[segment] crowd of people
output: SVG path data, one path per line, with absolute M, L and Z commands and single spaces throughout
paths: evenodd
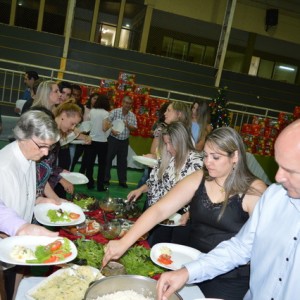
M 208 102 L 197 100 L 190 104 L 177 101 L 165 103 L 159 111 L 158 120 L 153 129 L 153 141 L 147 157 L 155 158 L 158 162 L 146 171 L 137 188 L 128 193 L 127 200 L 135 202 L 143 193 L 147 194 L 143 213 L 124 237 L 118 240 L 111 241 L 106 245 L 103 266 L 111 260 L 119 259 L 140 237 L 149 232 L 148 242 L 150 246 L 163 242 L 178 243 L 198 249 L 201 253 L 196 260 L 184 265 L 178 270 L 162 274 L 157 284 L 158 300 L 165 300 L 186 283 L 196 283 L 206 297 L 228 300 L 253 299 L 293 299 L 300 291 L 297 284 L 299 252 L 300 172 L 300 120 L 295 121 L 281 132 L 275 143 L 275 158 L 279 167 L 276 177 L 277 184 L 273 184 L 268 188 L 264 181 L 253 174 L 248 166 L 247 155 L 241 136 L 232 127 L 223 127 L 212 130 Z M 49 203 L 59 204 L 67 200 L 67 194 L 74 193 L 74 186 L 59 174 L 73 169 L 81 156 L 81 172 L 86 174 L 89 180 L 86 188 L 104 192 L 110 184 L 112 161 L 117 156 L 117 174 L 120 187 L 127 188 L 127 159 L 130 133 L 137 129 L 137 118 L 132 111 L 133 99 L 128 96 L 123 97 L 121 108 L 111 108 L 110 98 L 97 92 L 91 94 L 85 106 L 81 103 L 82 92 L 79 86 L 63 81 L 58 83 L 50 80 L 43 81 L 33 72 L 26 72 L 24 80 L 27 100 L 14 130 L 15 140 L 0 150 L 0 232 L 6 236 L 23 235 L 40 235 L 57 236 L 56 232 L 51 231 L 38 224 L 34 224 L 33 207 L 39 203 Z M 181 217 L 178 226 L 170 227 L 158 225 L 176 213 L 180 213 Z M 116 120 L 123 120 L 124 130 L 118 131 L 112 126 Z M 88 131 L 79 130 L 79 124 L 83 121 L 91 122 Z M 96 157 L 98 162 L 98 171 L 96 181 L 93 176 Z M 70 140 L 81 139 L 84 145 L 71 145 Z M 13 293 L 7 287 L 7 292 L 10 298 Z

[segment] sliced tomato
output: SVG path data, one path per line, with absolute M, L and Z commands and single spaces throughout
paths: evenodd
M 43 262 L 46 263 L 50 263 L 57 262 L 59 259 L 57 256 L 53 255 L 48 259 Z
M 89 231 L 93 231 L 95 229 L 93 225 L 93 222 L 89 222 L 88 225 L 88 229 Z
M 64 258 L 66 258 L 72 255 L 72 252 L 67 252 L 69 253 L 65 253 L 63 254 Z
M 171 256 L 166 254 L 161 254 L 158 258 L 158 262 L 162 264 L 167 265 L 171 264 L 174 262 L 171 260 Z
M 67 252 L 67 253 L 61 250 L 59 250 L 55 252 L 55 255 L 58 256 L 66 258 L 72 255 L 72 252 Z
M 57 241 L 53 241 L 55 242 L 49 244 L 48 246 L 51 252 L 53 252 L 61 248 L 62 244 L 62 242 L 58 240 Z
M 72 219 L 78 219 L 80 216 L 81 215 L 73 212 L 71 212 L 70 214 L 69 212 L 69 217 Z

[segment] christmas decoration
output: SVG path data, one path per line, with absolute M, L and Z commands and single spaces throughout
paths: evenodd
M 211 124 L 213 128 L 213 129 L 226 126 L 229 126 L 230 122 L 229 113 L 227 107 L 227 100 L 225 91 L 226 87 L 222 89 L 218 89 L 218 92 L 217 97 L 213 98 L 211 102 L 210 101 L 211 115 Z

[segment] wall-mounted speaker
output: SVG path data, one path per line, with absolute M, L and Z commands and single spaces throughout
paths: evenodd
M 266 12 L 265 24 L 267 27 L 276 26 L 278 23 L 278 9 L 267 9 Z

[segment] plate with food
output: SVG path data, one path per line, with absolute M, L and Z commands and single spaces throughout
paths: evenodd
M 85 175 L 78 172 L 63 172 L 59 174 L 63 177 L 63 178 L 67 180 L 71 183 L 75 185 L 78 184 L 85 184 L 89 182 L 88 178 Z
M 143 156 L 133 156 L 132 158 L 136 161 L 142 164 L 150 167 L 154 167 L 157 163 L 157 160 L 149 157 Z
M 182 245 L 171 243 L 158 243 L 151 248 L 150 255 L 151 260 L 156 264 L 167 269 L 174 270 L 180 269 L 183 265 L 194 260 L 198 259 L 201 253 L 200 251 L 194 248 Z
M 13 236 L 15 237 L 10 237 L 0 240 L 0 260 L 3 262 L 16 265 L 55 265 L 69 262 L 76 258 L 77 254 L 77 249 L 73 242 L 72 242 L 66 238 L 57 237 L 35 236 Z
M 82 209 L 77 205 L 70 202 L 64 202 L 59 205 L 57 205 L 50 203 L 43 203 L 37 204 L 34 208 L 34 213 L 36 220 L 40 223 L 44 225 L 51 226 L 70 226 L 79 224 L 84 222 L 86 218 L 84 213 Z
M 63 227 L 62 229 L 69 233 L 70 233 L 77 236 L 92 236 L 98 233 L 99 233 L 100 229 L 101 228 L 99 223 L 96 220 L 88 219 L 84 223 L 74 226 Z
M 182 216 L 181 214 L 176 213 L 174 214 L 167 219 L 160 223 L 160 225 L 165 226 L 173 227 L 176 226 L 180 226 L 180 220 Z
M 62 299 L 62 295 L 64 295 L 63 299 L 67 299 L 78 300 L 84 299 L 85 293 L 89 286 L 91 282 L 98 280 L 104 277 L 98 269 L 88 266 L 81 266 L 73 265 L 72 267 L 60 269 L 55 272 L 35 286 L 26 292 L 26 300 L 47 299 Z

